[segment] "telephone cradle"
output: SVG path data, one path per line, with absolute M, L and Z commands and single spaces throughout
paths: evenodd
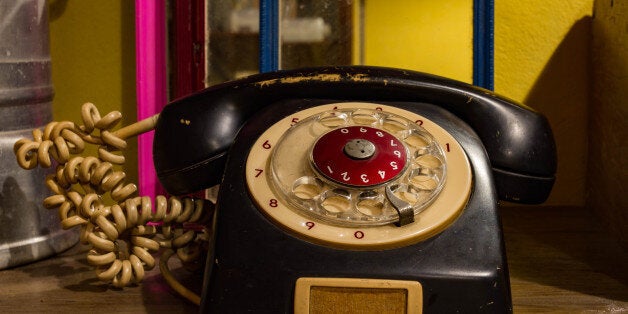
M 213 248 L 207 259 L 200 310 L 217 313 L 279 313 L 327 311 L 352 308 L 357 312 L 405 311 L 409 313 L 512 312 L 508 272 L 498 208 L 498 200 L 533 204 L 545 201 L 552 187 L 556 168 L 555 145 L 548 122 L 541 114 L 491 92 L 463 83 L 422 73 L 378 67 L 327 67 L 274 72 L 256 75 L 215 86 L 170 103 L 160 115 L 155 128 L 154 159 L 158 177 L 168 192 L 177 195 L 196 192 L 219 184 Z

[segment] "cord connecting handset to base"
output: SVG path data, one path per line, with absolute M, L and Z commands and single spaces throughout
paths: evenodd
M 32 169 L 38 166 L 49 168 L 56 162 L 56 171 L 46 177 L 46 185 L 55 194 L 44 199 L 44 206 L 49 209 L 57 209 L 63 229 L 69 229 L 77 226 L 81 228 L 80 241 L 91 246 L 87 259 L 89 263 L 96 266 L 97 277 L 118 287 L 141 282 L 145 272 L 156 265 L 151 253 L 167 247 L 161 269 L 168 282 L 173 282 L 166 265 L 168 258 L 175 253 L 187 269 L 197 269 L 204 266 L 204 257 L 209 235 L 206 227 L 213 214 L 214 204 L 204 199 L 156 196 L 154 209 L 149 197 L 134 196 L 138 190 L 135 184 L 125 182 L 126 173 L 114 169 L 115 165 L 124 165 L 124 156 L 115 153 L 125 149 L 127 145 L 125 139 L 154 129 L 157 115 L 112 132 L 122 118 L 121 112 L 113 111 L 102 117 L 93 103 L 85 103 L 82 108 L 83 126 L 67 121 L 49 123 L 42 131 L 38 129 L 33 130 L 33 140 L 21 139 L 14 144 L 14 151 L 19 165 L 25 169 Z M 98 145 L 98 157 L 81 157 L 87 144 Z M 184 296 L 198 304 L 201 300 L 179 285 L 176 289 Z M 108 193 L 114 204 L 107 204 L 105 197 Z

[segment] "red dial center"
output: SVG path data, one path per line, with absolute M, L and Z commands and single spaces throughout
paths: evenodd
M 312 150 L 311 161 L 316 171 L 328 179 L 336 183 L 358 187 L 371 187 L 385 183 L 397 177 L 405 168 L 407 161 L 407 152 L 402 142 L 388 132 L 376 128 L 361 126 L 350 126 L 336 129 L 327 133 L 318 139 Z

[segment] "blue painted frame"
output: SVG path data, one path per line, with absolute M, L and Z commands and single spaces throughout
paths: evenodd
M 494 90 L 494 0 L 474 0 L 474 16 L 473 45 L 473 84 L 490 90 Z
M 474 24 L 473 35 L 473 84 L 491 90 L 494 88 L 494 0 L 473 0 L 473 20 Z M 279 0 L 260 0 L 260 72 L 267 72 L 279 70 L 279 53 L 280 49 L 279 42 Z
M 260 73 L 269 72 L 279 70 L 279 0 L 260 0 L 260 30 L 259 34 L 260 60 Z

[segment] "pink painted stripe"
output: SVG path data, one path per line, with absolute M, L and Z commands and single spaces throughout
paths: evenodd
M 165 0 L 136 0 L 136 81 L 137 103 L 137 116 L 138 120 L 152 116 L 160 111 L 167 104 L 166 41 L 166 31 Z M 153 131 L 138 136 L 138 162 L 139 194 L 143 196 L 150 196 L 152 200 L 156 195 L 165 193 L 157 180 L 152 157 Z

